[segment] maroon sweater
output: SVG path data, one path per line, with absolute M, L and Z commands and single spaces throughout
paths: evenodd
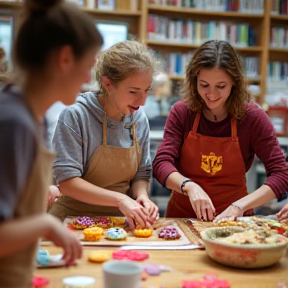
M 255 155 L 264 163 L 267 175 L 266 185 L 270 186 L 279 201 L 285 198 L 288 185 L 288 166 L 285 160 L 285 157 L 276 137 L 272 123 L 267 115 L 257 104 L 252 103 L 247 105 L 247 112 L 237 123 L 237 134 L 239 138 L 240 147 L 245 165 L 246 172 L 250 169 Z M 190 110 L 186 102 L 179 100 L 171 109 L 165 125 L 164 138 L 158 149 L 156 156 L 153 162 L 153 176 L 164 186 L 167 178 L 172 172 L 178 171 L 180 153 L 183 143 L 192 127 L 196 114 Z M 219 122 L 211 122 L 201 115 L 197 133 L 208 136 L 221 137 L 227 137 L 231 136 L 231 129 L 230 116 Z

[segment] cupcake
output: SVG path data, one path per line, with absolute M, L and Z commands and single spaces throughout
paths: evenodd
M 106 229 L 109 228 L 113 226 L 113 223 L 109 217 L 96 217 L 95 220 L 95 224 L 98 228 L 99 227 Z
M 134 230 L 134 234 L 136 237 L 143 238 L 149 238 L 152 234 L 153 230 L 152 232 L 152 229 L 136 229 Z
M 104 229 L 100 227 L 91 227 L 83 230 L 84 238 L 87 241 L 97 241 L 101 239 L 104 234 Z
M 89 227 L 93 227 L 95 224 L 95 222 L 91 217 L 87 216 L 80 216 L 78 217 L 77 217 L 75 221 L 72 222 L 73 227 L 76 229 L 84 229 Z

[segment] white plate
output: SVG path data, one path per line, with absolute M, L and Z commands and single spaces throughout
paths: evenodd
M 59 267 L 67 265 L 66 264 L 64 260 L 62 260 L 63 254 L 58 254 L 54 255 L 50 255 L 50 257 L 49 255 L 50 261 L 47 265 L 44 265 L 37 263 L 37 268 L 55 267 Z

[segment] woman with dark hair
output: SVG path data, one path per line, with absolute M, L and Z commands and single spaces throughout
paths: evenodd
M 81 256 L 82 250 L 79 241 L 75 235 L 70 231 L 56 218 L 46 213 L 46 206 L 53 162 L 55 156 L 45 146 L 45 124 L 42 120 L 46 110 L 55 102 L 59 100 L 68 105 L 73 103 L 84 82 L 89 81 L 91 69 L 95 62 L 95 58 L 103 43 L 102 37 L 91 19 L 75 6 L 60 0 L 26 0 L 23 4 L 23 19 L 18 31 L 14 45 L 14 58 L 15 80 L 4 86 L 0 93 L 0 149 L 1 153 L 0 172 L 0 286 L 5 288 L 32 287 L 32 274 L 39 238 L 43 237 L 52 241 L 56 245 L 63 248 L 63 259 L 68 266 Z
M 260 206 L 276 198 L 280 200 L 285 197 L 288 184 L 288 168 L 285 162 L 285 158 L 277 140 L 272 123 L 266 114 L 257 104 L 253 103 L 245 82 L 245 78 L 241 61 L 232 46 L 228 42 L 212 40 L 205 43 L 197 50 L 188 64 L 186 70 L 184 93 L 184 100 L 177 102 L 171 110 L 166 122 L 163 142 L 158 149 L 153 165 L 154 176 L 161 184 L 172 190 L 166 213 L 166 217 L 191 217 L 206 220 L 213 220 L 216 215 L 215 221 L 226 218 L 253 214 L 253 208 Z M 262 186 L 252 193 L 248 194 L 245 175 L 250 168 L 255 155 L 264 163 L 268 175 L 267 180 Z

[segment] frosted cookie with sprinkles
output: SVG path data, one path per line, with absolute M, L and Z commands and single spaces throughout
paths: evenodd
M 110 217 L 102 217 L 98 216 L 100 217 L 96 217 L 94 221 L 95 221 L 95 225 L 102 228 L 107 229 L 113 226 L 113 222 L 111 221 Z
M 72 226 L 76 229 L 83 229 L 87 228 L 92 227 L 95 225 L 95 222 L 91 217 L 87 216 L 81 216 L 77 217 L 72 223 Z
M 178 232 L 176 228 L 172 227 L 165 227 L 161 229 L 158 236 L 160 237 L 158 238 L 162 238 L 166 240 L 175 240 L 181 238 L 181 236 Z
M 126 238 L 127 237 L 127 233 L 126 232 L 123 228 L 117 227 L 113 227 L 115 228 L 110 228 L 105 231 L 105 238 L 106 238 L 110 240 L 122 240 Z

